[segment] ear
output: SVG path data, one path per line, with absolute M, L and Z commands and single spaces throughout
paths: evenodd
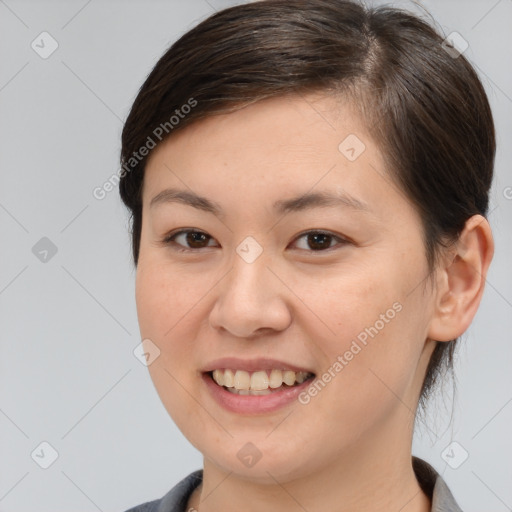
M 450 247 L 438 267 L 437 272 L 434 312 L 429 328 L 428 337 L 433 340 L 444 341 L 449 341 L 462 335 L 468 328 L 478 308 L 483 294 L 487 272 L 494 253 L 494 245 L 491 229 L 487 220 L 482 215 L 474 215 L 467 220 L 463 230 L 454 246 Z

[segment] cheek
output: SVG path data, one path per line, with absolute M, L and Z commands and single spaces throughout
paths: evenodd
M 211 286 L 203 279 L 197 278 L 191 283 L 190 277 L 186 277 L 180 272 L 166 264 L 146 260 L 139 263 L 136 279 L 136 302 L 139 325 L 142 339 L 150 339 L 160 349 L 160 354 L 148 368 L 149 373 L 159 397 L 171 417 L 180 429 L 187 431 L 191 428 L 189 421 L 197 412 L 197 403 L 189 398 L 196 393 L 195 373 L 191 370 L 196 367 L 193 339 L 200 325 L 199 316 L 206 314 L 201 309 L 203 304 L 201 300 Z
M 175 332 L 181 330 L 197 312 L 200 308 L 201 302 L 212 286 L 206 277 L 193 277 L 190 272 L 185 273 L 178 268 L 172 267 L 165 263 L 151 262 L 144 262 L 137 268 L 136 287 L 136 301 L 138 317 L 142 336 L 157 338 L 166 345 L 168 339 L 172 338 Z
M 317 325 L 318 333 L 322 333 L 325 344 L 331 354 L 337 354 L 349 349 L 351 342 L 358 337 L 362 343 L 369 336 L 365 329 L 373 326 L 377 321 L 377 331 L 382 331 L 395 320 L 400 305 L 396 303 L 403 299 L 400 283 L 392 279 L 390 271 L 386 271 L 374 265 L 335 269 L 316 276 L 309 277 L 301 282 L 296 280 L 296 289 L 302 289 L 300 297 L 311 313 L 308 318 L 316 317 L 317 321 L 311 322 L 309 326 Z M 310 339 L 315 340 L 314 336 Z
M 337 429 L 344 424 L 349 431 L 358 430 L 366 423 L 370 424 L 386 414 L 389 409 L 400 405 L 400 397 L 413 408 L 408 393 L 415 376 L 419 359 L 423 349 L 428 318 L 428 296 L 420 285 L 412 294 L 414 277 L 422 274 L 420 269 L 408 268 L 402 265 L 380 265 L 376 262 L 371 266 L 324 281 L 325 287 L 309 288 L 307 305 L 323 322 L 313 321 L 317 329 L 317 337 L 313 327 L 308 335 L 322 351 L 323 374 L 319 375 L 318 390 L 311 401 L 317 401 L 317 406 L 325 411 L 325 417 L 332 420 L 331 427 Z
M 197 367 L 197 353 L 193 341 L 198 337 L 197 333 L 203 321 L 205 304 L 204 298 L 211 286 L 206 278 L 198 278 L 192 279 L 166 264 L 145 262 L 137 269 L 136 288 L 136 300 L 139 325 L 142 339 L 150 339 L 160 350 L 159 357 L 147 368 L 163 403 L 175 421 L 179 421 L 180 416 L 187 413 L 186 409 L 191 405 L 184 389 L 193 391 L 192 387 L 198 384 L 191 378 L 196 375 L 191 370 Z

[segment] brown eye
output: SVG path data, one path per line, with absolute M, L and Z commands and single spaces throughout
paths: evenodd
M 332 242 L 336 241 L 342 244 L 342 245 L 348 243 L 348 241 L 340 237 L 333 234 L 327 232 L 317 231 L 311 231 L 304 233 L 295 240 L 306 239 L 306 247 L 301 247 L 301 249 L 308 250 L 315 252 L 324 251 L 333 247 Z
M 164 242 L 168 244 L 175 244 L 179 246 L 184 247 L 184 250 L 202 249 L 203 248 L 208 247 L 208 242 L 213 239 L 212 237 L 203 232 L 194 230 L 181 230 L 165 238 Z

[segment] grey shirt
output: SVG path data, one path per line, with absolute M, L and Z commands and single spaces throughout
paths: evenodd
M 432 504 L 431 512 L 462 512 L 446 484 L 442 478 L 431 465 L 423 460 L 413 456 L 412 458 L 414 470 L 418 481 L 425 494 L 430 497 Z M 127 512 L 188 512 L 186 507 L 190 496 L 195 488 L 202 482 L 203 470 L 201 469 L 193 472 L 186 477 L 177 484 L 166 494 L 162 498 L 141 504 L 126 511 Z

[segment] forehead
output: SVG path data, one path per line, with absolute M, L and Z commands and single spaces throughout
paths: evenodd
M 373 202 L 386 208 L 390 200 L 384 195 L 398 192 L 387 175 L 379 148 L 370 137 L 354 105 L 320 94 L 305 96 L 290 96 L 267 99 L 227 114 L 211 116 L 198 121 L 175 133 L 153 150 L 146 165 L 143 196 L 145 204 L 164 189 L 170 186 L 190 189 L 203 196 L 239 197 L 272 203 L 279 199 L 309 191 L 329 190 L 347 193 L 353 197 L 360 197 L 363 202 Z
M 324 94 L 317 93 L 306 95 L 286 95 L 259 101 L 226 114 L 211 115 L 193 123 L 182 130 L 177 131 L 155 149 L 150 157 L 151 161 L 165 147 L 180 147 L 184 149 L 194 149 L 196 154 L 221 152 L 229 145 L 230 155 L 238 155 L 257 150 L 261 159 L 270 154 L 280 154 L 285 155 L 292 150 L 298 152 L 328 151 L 334 154 L 338 154 L 338 143 L 351 134 L 356 135 L 368 146 L 373 145 L 354 103 L 348 100 L 341 100 Z

